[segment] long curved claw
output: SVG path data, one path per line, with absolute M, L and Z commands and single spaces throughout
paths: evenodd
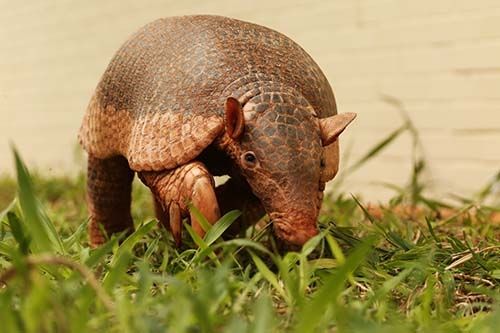
M 160 171 L 146 171 L 139 173 L 139 177 L 152 191 L 156 201 L 157 215 L 160 215 L 159 220 L 168 226 L 171 231 L 177 246 L 180 247 L 182 240 L 182 218 L 189 215 L 191 219 L 191 224 L 195 232 L 202 238 L 205 233 L 199 222 L 195 216 L 189 212 L 188 203 L 191 202 L 206 218 L 210 224 L 214 224 L 220 217 L 220 211 L 215 192 L 213 178 L 206 168 L 201 162 L 195 161 L 172 170 Z
M 165 211 L 162 205 L 158 199 L 153 195 L 153 199 L 155 214 L 161 225 L 162 225 L 169 230 L 169 226 L 168 211 Z
M 212 226 L 220 217 L 220 211 L 214 189 L 213 183 L 208 179 L 203 177 L 197 179 L 193 187 L 191 197 L 191 202 L 207 220 Z M 205 232 L 201 225 L 193 213 L 190 213 L 191 224 L 194 230 L 200 237 L 204 237 Z
M 173 201 L 170 205 L 169 210 L 169 221 L 170 229 L 171 231 L 177 247 L 180 247 L 182 243 L 181 231 L 182 225 L 182 221 L 180 209 L 178 204 L 174 202 Z

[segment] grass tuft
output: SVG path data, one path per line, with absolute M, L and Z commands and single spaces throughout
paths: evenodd
M 471 199 L 458 200 L 456 205 L 443 204 L 425 196 L 421 174 L 426 165 L 417 157 L 408 187 L 398 188 L 396 197 L 386 205 L 372 206 L 342 192 L 327 197 L 320 218 L 320 234 L 306 243 L 300 251 L 281 254 L 262 244 L 273 243 L 267 228 L 249 233 L 254 239 L 225 239 L 224 232 L 239 215 L 236 210 L 226 214 L 200 238 L 186 225 L 183 242 L 185 247 L 177 249 L 171 236 L 156 223 L 148 191 L 138 184 L 134 185 L 132 214 L 136 223 L 136 231 L 129 235 L 117 235 L 96 250 L 89 246 L 86 232 L 87 214 L 84 203 L 84 184 L 82 175 L 72 178 L 47 178 L 37 175 L 32 177 L 19 156 L 15 153 L 17 180 L 0 178 L 0 321 L 4 332 L 296 332 L 496 332 L 500 324 L 500 208 L 495 190 L 499 181 L 498 174 Z M 365 161 L 379 152 L 404 130 L 412 129 L 408 122 L 367 153 Z

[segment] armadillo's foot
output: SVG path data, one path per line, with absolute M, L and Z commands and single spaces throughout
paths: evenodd
M 198 220 L 189 210 L 189 203 L 197 208 L 210 224 L 214 223 L 219 219 L 220 215 L 219 207 L 214 189 L 214 183 L 213 178 L 204 165 L 199 162 L 193 162 L 168 171 L 153 171 L 141 172 L 139 176 L 143 183 L 151 189 L 157 203 L 157 214 L 160 221 L 171 230 L 175 241 L 178 246 L 181 244 L 181 234 L 182 218 L 186 217 L 190 217 L 191 224 L 194 230 L 200 237 L 204 236 L 205 232 Z
M 230 237 L 235 237 L 241 232 L 245 231 L 248 227 L 257 223 L 266 213 L 260 201 L 252 192 L 248 184 L 243 179 L 239 180 L 232 178 L 223 184 L 218 186 L 216 189 L 216 193 L 222 214 L 224 214 L 235 209 L 240 210 L 242 214 L 231 226 L 224 234 Z
M 134 174 L 130 169 L 127 162 L 123 157 L 119 156 L 106 159 L 98 159 L 90 155 L 88 159 L 87 188 L 87 200 L 90 217 L 90 222 L 88 228 L 91 247 L 99 246 L 104 243 L 111 234 L 133 229 L 133 224 L 130 212 L 131 194 L 131 185 Z

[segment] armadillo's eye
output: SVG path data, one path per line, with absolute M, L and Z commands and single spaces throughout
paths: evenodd
M 257 162 L 257 159 L 255 155 L 252 151 L 247 151 L 249 152 L 245 152 L 242 156 L 242 161 L 244 165 L 248 167 L 252 167 L 256 166 Z

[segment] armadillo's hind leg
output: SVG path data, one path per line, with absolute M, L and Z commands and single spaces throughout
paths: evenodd
M 99 159 L 89 155 L 88 162 L 87 187 L 87 199 L 90 216 L 89 235 L 91 245 L 95 247 L 104 243 L 111 234 L 127 230 L 133 230 L 133 225 L 132 218 L 130 213 L 131 195 L 131 184 L 135 173 L 130 169 L 127 161 L 124 157 L 118 156 L 106 159 Z
M 163 218 L 159 218 L 161 222 L 168 220 L 168 226 L 172 233 L 177 245 L 180 245 L 181 239 L 182 217 L 190 217 L 192 227 L 197 234 L 202 237 L 205 233 L 195 215 L 190 213 L 189 208 L 189 203 L 196 207 L 206 218 L 209 223 L 213 224 L 219 219 L 220 215 L 218 203 L 215 194 L 213 178 L 204 165 L 200 162 L 192 162 L 172 170 L 164 171 L 150 171 L 138 173 L 140 178 L 152 191 L 157 203 L 161 204 L 161 209 Z M 157 211 L 161 211 L 158 206 Z

